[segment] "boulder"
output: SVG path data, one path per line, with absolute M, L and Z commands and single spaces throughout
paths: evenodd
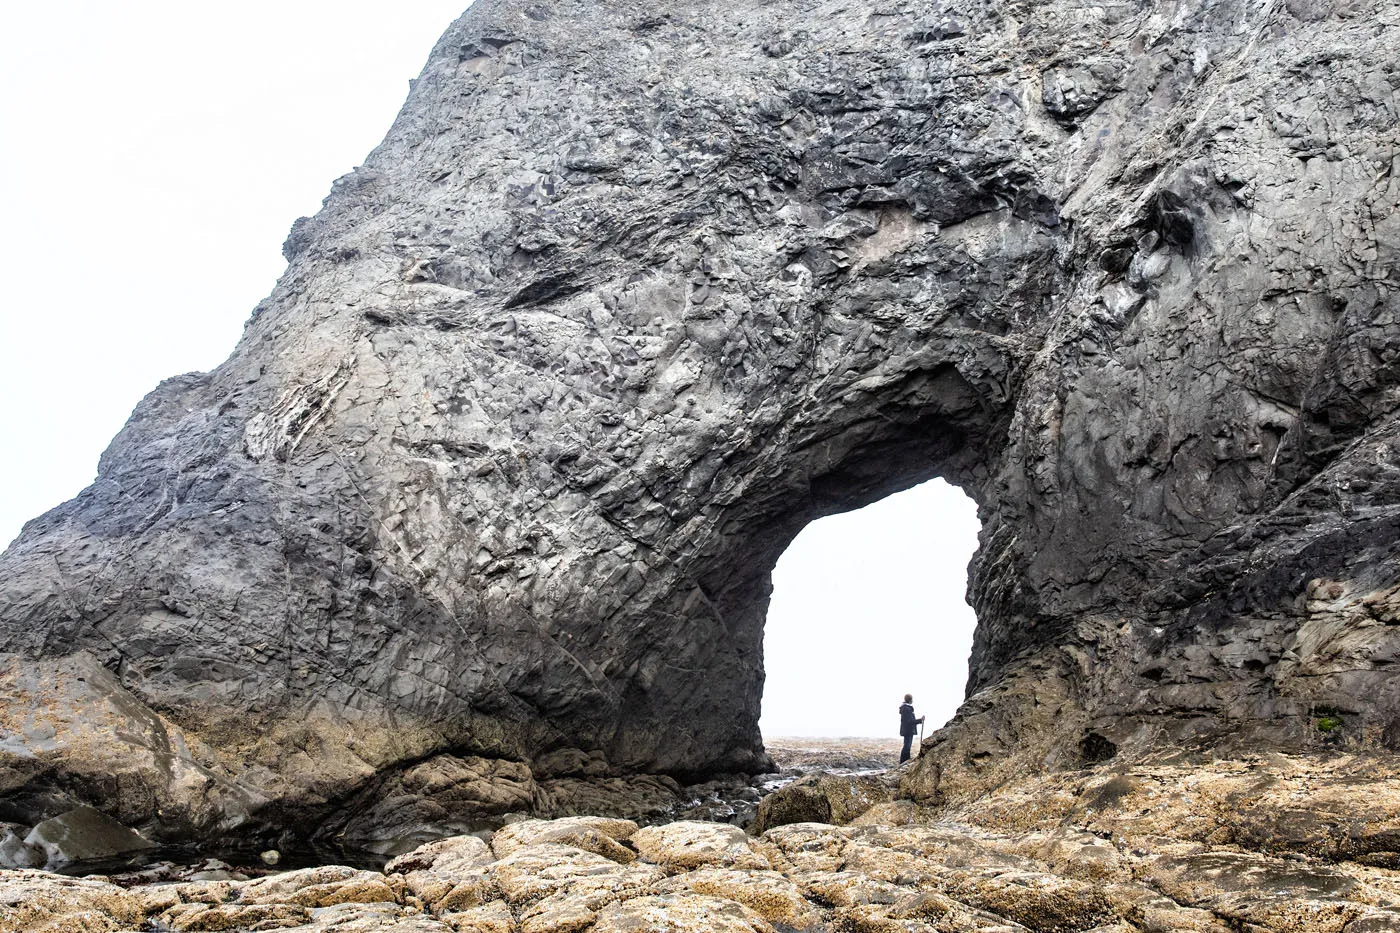
M 691 821 L 678 822 L 643 828 L 633 835 L 632 842 L 643 859 L 668 869 L 687 870 L 702 867 L 713 867 L 766 870 L 772 868 L 767 859 L 754 847 L 752 838 L 741 829 L 732 825 Z
M 614 904 L 600 912 L 591 933 L 633 933 L 642 929 L 652 933 L 774 933 L 773 927 L 755 913 L 737 902 L 714 897 L 683 895 L 661 895 L 634 899 Z
M 1011 851 L 1031 857 L 1047 865 L 1058 874 L 1092 883 L 1129 882 L 1133 874 L 1116 846 L 1092 834 L 1064 830 L 1047 834 L 1037 833 L 1029 834 L 1006 847 Z
M 793 878 L 808 898 L 838 908 L 863 907 L 873 905 L 892 905 L 897 903 L 908 891 L 891 882 L 874 879 L 855 871 L 817 870 L 794 872 Z
M 53 818 L 40 822 L 29 832 L 23 842 L 26 847 L 43 853 L 44 861 L 50 868 L 74 862 L 103 859 L 154 848 L 155 844 L 101 812 L 88 807 L 80 807 Z
M 914 825 L 926 819 L 928 813 L 909 800 L 896 800 L 874 805 L 863 813 L 849 822 L 851 826 L 901 826 Z
M 0 872 L 0 930 L 28 933 L 124 933 L 147 926 L 172 930 L 296 929 L 308 933 L 578 933 L 699 929 L 873 933 L 1372 933 L 1395 926 L 1393 872 L 1346 860 L 1328 861 L 1331 849 L 1275 856 L 1234 843 L 1230 807 L 1243 801 L 1255 820 L 1262 806 L 1303 805 L 1299 787 L 1337 790 L 1318 814 L 1340 804 L 1351 786 L 1359 811 L 1385 803 L 1367 795 L 1393 777 L 1374 756 L 1330 756 L 1160 762 L 1124 768 L 1121 764 L 1027 776 L 984 799 L 915 814 L 901 824 L 787 824 L 752 840 L 728 824 L 681 823 L 643 828 L 613 820 L 520 821 L 498 835 L 499 859 L 478 836 L 440 840 L 400 859 L 387 874 L 340 866 L 322 866 L 249 880 L 168 881 L 181 873 L 168 866 L 121 876 L 129 890 L 98 879 L 72 879 L 33 870 Z M 596 839 L 635 844 L 640 855 L 625 864 L 555 839 Z M 1219 814 L 1211 842 L 1189 813 Z M 1111 839 L 1090 828 L 1101 818 L 1117 826 Z M 1340 838 L 1353 825 L 1339 812 L 1332 823 Z M 1025 815 L 1036 799 L 1048 802 L 1048 813 Z
M 31 828 L 12 823 L 0 823 L 0 869 L 17 869 L 41 867 L 47 862 L 47 856 L 42 848 L 27 844 L 25 840 Z
M 238 901 L 245 904 L 288 904 L 321 909 L 344 903 L 399 903 L 401 894 L 382 873 L 340 866 L 321 866 L 282 873 L 247 883 L 238 889 Z
M 1036 933 L 1065 933 L 1091 930 L 1124 922 L 1099 886 L 1042 872 L 1005 872 L 994 875 L 957 871 L 939 873 L 932 887 L 959 902 L 1016 923 Z
M 833 916 L 840 928 L 863 933 L 892 933 L 896 931 L 937 931 L 941 933 L 1024 933 L 1026 928 L 990 914 L 973 909 L 936 893 L 924 892 L 905 895 L 890 904 L 872 903 L 840 907 L 835 910 Z M 1120 933 L 1104 927 L 1095 933 Z
M 844 863 L 845 851 L 848 841 L 846 835 L 834 826 L 817 823 L 793 823 L 766 831 L 761 838 L 764 842 L 772 845 L 782 854 L 785 864 L 801 871 L 838 871 Z
M 621 864 L 626 864 L 636 859 L 636 853 L 622 844 L 637 832 L 637 824 L 631 821 L 598 817 L 574 817 L 552 820 L 526 820 L 507 825 L 493 835 L 490 846 L 497 856 L 503 858 L 526 846 L 543 843 L 568 845 L 603 856 Z
M 487 904 L 469 910 L 442 914 L 440 920 L 455 933 L 516 933 L 516 923 L 513 913 L 504 901 L 493 901 Z
M 702 868 L 674 876 L 656 886 L 657 894 L 693 894 L 713 896 L 737 902 L 749 908 L 765 920 L 784 929 L 805 930 L 820 925 L 823 921 L 817 909 L 805 898 L 796 883 L 778 872 L 766 871 Z
M 551 896 L 526 910 L 520 926 L 521 933 L 576 933 L 590 929 L 597 920 L 597 910 L 582 902 Z
M 1387 933 L 1400 928 L 1400 911 L 1389 909 L 1367 909 L 1363 913 L 1343 927 L 1343 933 Z
M 579 879 L 601 876 L 609 886 L 626 871 L 625 867 L 605 857 L 565 845 L 545 843 L 523 847 L 494 863 L 490 868 L 494 880 L 507 901 L 514 905 L 530 902 L 560 891 Z
M 174 906 L 159 915 L 158 921 L 164 928 L 189 933 L 211 933 L 215 931 L 239 931 L 251 929 L 266 929 L 289 928 L 303 925 L 312 919 L 312 913 L 302 905 L 274 904 L 246 905 L 242 904 L 214 905 L 199 903 L 187 903 Z
M 477 836 L 467 835 L 447 838 L 424 844 L 413 850 L 389 861 L 384 868 L 386 873 L 405 873 L 428 870 L 448 875 L 480 867 L 494 861 L 495 857 L 489 844 Z
M 455 869 L 450 874 L 427 870 L 411 871 L 403 877 L 403 882 L 409 894 L 416 902 L 437 913 L 468 911 L 500 899 L 501 892 L 489 867 L 472 869 Z
M 771 828 L 789 823 L 814 822 L 843 825 L 852 821 L 874 806 L 890 802 L 893 794 L 880 775 L 841 775 L 823 774 L 803 777 L 767 795 L 760 801 L 752 830 L 757 835 Z
M 521 933 L 567 933 L 585 928 L 596 921 L 598 912 L 614 903 L 650 894 L 666 875 L 661 869 L 649 865 L 633 864 L 616 873 L 604 873 L 571 879 L 542 898 L 521 909 Z
M 0 929 L 17 933 L 111 933 L 136 929 L 144 921 L 145 913 L 140 898 L 121 888 L 97 879 L 76 879 L 38 871 L 0 871 Z
M 411 908 L 404 908 L 384 903 L 345 903 L 315 910 L 309 923 L 292 926 L 282 926 L 275 922 L 254 929 L 290 929 L 300 933 L 456 933 L 447 920 L 424 915 Z M 508 929 L 504 931 L 489 930 L 484 933 L 512 933 Z
M 996 832 L 952 821 L 928 822 L 921 825 L 901 826 L 864 826 L 846 830 L 848 841 L 847 851 L 857 844 L 867 849 L 885 849 L 919 857 L 947 868 L 963 868 L 996 873 L 1012 870 L 1037 870 L 1042 864 L 1018 853 L 1017 848 L 1026 844 L 1026 837 Z

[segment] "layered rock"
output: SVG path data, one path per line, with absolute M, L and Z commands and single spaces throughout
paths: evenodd
M 1282 746 L 1394 740 L 1396 597 L 1398 187 L 1394 0 L 1104 2 L 657 2 L 646 4 L 480 0 L 441 39 L 386 140 L 287 240 L 288 269 L 223 367 L 166 381 L 140 405 L 81 496 L 31 523 L 0 561 L 1 794 L 31 822 L 89 802 L 158 836 L 336 823 L 376 806 L 432 817 L 416 788 L 443 788 L 455 808 L 541 779 L 760 770 L 761 635 L 772 565 L 804 523 L 940 475 L 977 500 L 984 528 L 968 589 L 980 620 L 965 708 L 932 742 L 904 790 L 922 798 L 976 792 L 1027 769 L 1133 754 L 1167 741 Z M 467 786 L 483 772 L 515 776 L 486 791 Z
M 253 879 L 132 884 L 131 877 L 71 879 L 33 871 L 0 871 L 0 930 L 101 933 L 141 928 L 184 931 L 270 929 L 419 933 L 601 933 L 614 931 L 876 933 L 1372 933 L 1400 929 L 1400 873 L 1378 865 L 1379 847 L 1393 845 L 1400 822 L 1400 785 L 1393 764 L 1365 757 L 1277 757 L 1104 767 L 1011 783 L 974 804 L 942 813 L 907 803 L 880 803 L 849 826 L 810 822 L 776 827 L 756 839 L 731 826 L 689 821 L 644 829 L 621 819 L 540 820 L 504 828 L 488 842 L 473 836 L 441 840 L 395 860 L 379 872 L 330 865 Z M 1339 814 L 1335 794 L 1345 785 L 1347 799 L 1367 804 Z M 1261 839 L 1257 826 L 1280 826 L 1280 833 Z

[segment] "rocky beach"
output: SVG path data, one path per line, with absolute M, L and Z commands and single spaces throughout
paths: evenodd
M 752 827 L 761 798 L 795 783 L 804 788 L 820 779 L 858 778 L 866 785 L 896 762 L 896 741 L 853 738 L 778 738 L 770 739 L 768 745 L 777 771 L 758 775 L 726 775 L 687 786 L 664 776 L 578 781 L 575 786 L 535 785 L 532 796 L 513 781 L 504 794 L 480 774 L 455 775 L 463 782 L 444 798 L 456 808 L 455 814 L 437 808 L 437 822 L 429 822 L 420 807 L 406 806 L 410 819 L 392 811 L 375 813 L 376 833 L 369 838 L 348 831 L 342 822 L 278 837 L 223 836 L 168 845 L 157 844 L 90 807 L 75 808 L 32 827 L 0 822 L 0 869 L 43 868 L 74 874 L 115 871 L 120 877 L 186 877 L 215 865 L 260 873 L 271 867 L 261 854 L 271 851 L 281 869 L 337 863 L 376 868 L 423 843 L 458 832 L 488 836 L 505 825 L 533 816 L 609 815 L 646 825 L 694 819 Z
M 755 835 L 729 823 L 677 819 L 643 827 L 633 820 L 598 817 L 514 820 L 498 830 L 434 841 L 395 858 L 378 870 L 328 864 L 276 873 L 218 863 L 182 868 L 166 866 L 114 875 L 74 877 L 30 870 L 0 872 L 0 929 L 8 933 L 267 930 L 427 933 L 783 933 L 1169 933 L 1379 933 L 1400 930 L 1400 774 L 1393 760 L 1335 750 L 1300 756 L 1266 755 L 1224 759 L 1181 751 L 1130 767 L 1101 766 L 1014 781 L 977 801 L 934 808 L 896 799 L 902 773 L 879 770 L 858 775 L 817 769 L 763 799 Z M 822 746 L 840 763 L 867 757 L 870 747 L 829 742 Z M 810 770 L 819 762 L 809 746 L 795 750 Z
M 287 235 L 286 269 L 223 365 L 166 379 L 139 404 L 79 496 L 32 520 L 0 557 L 0 862 L 0 927 L 4 933 L 275 929 L 482 933 L 725 931 L 1375 933 L 1400 922 L 1400 0 L 728 0 L 477 0 L 439 39 L 383 142 Z M 892 741 L 763 741 L 764 629 L 775 563 L 803 526 L 940 476 L 974 500 L 982 528 L 966 594 L 978 617 L 963 706 L 908 765 L 891 768 Z

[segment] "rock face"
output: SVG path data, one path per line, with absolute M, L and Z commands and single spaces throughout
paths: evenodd
M 1082 764 L 1171 742 L 1283 746 L 1397 741 L 1400 481 L 1397 126 L 1394 0 L 1107 2 L 611 2 L 480 0 L 441 39 L 386 140 L 285 242 L 289 268 L 224 366 L 166 381 L 141 403 L 80 497 L 33 521 L 0 561 L 3 818 L 39 819 L 87 802 L 158 834 L 300 824 L 412 788 L 450 787 L 449 800 L 495 800 L 510 788 L 463 788 L 493 760 L 528 766 L 509 781 L 760 770 L 761 635 L 773 563 L 806 522 L 942 475 L 978 501 L 984 528 L 969 587 L 980 620 L 965 706 L 953 726 L 931 739 L 905 790 L 923 798 L 977 791 L 1027 767 Z

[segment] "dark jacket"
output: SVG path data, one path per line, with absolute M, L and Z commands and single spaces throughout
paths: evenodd
M 908 703 L 904 703 L 899 706 L 899 711 L 901 719 L 900 734 L 902 736 L 914 735 L 917 730 L 917 723 L 913 706 Z

